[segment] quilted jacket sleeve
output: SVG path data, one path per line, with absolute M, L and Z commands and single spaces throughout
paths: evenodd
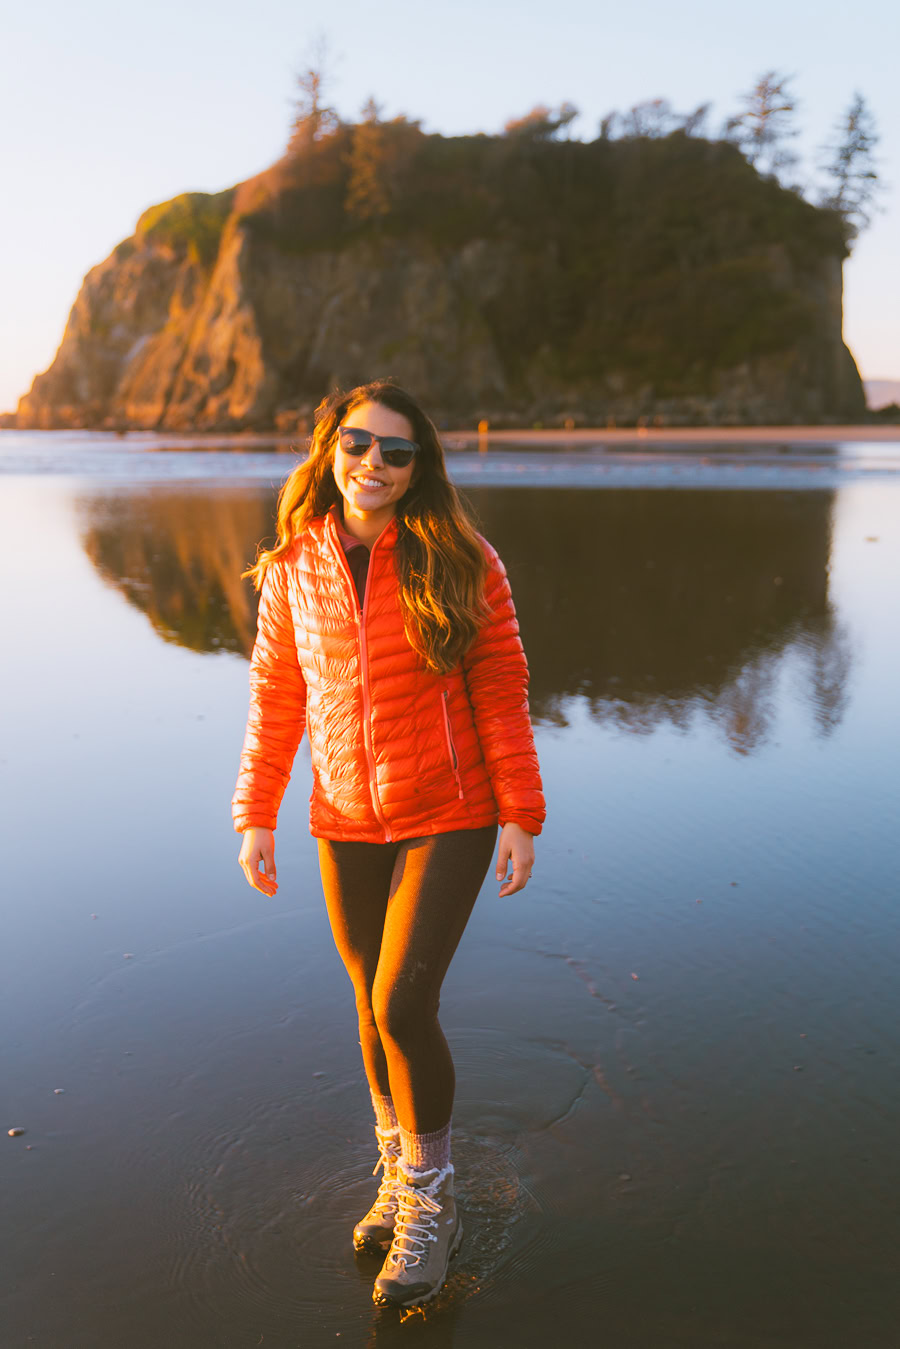
M 306 686 L 298 661 L 292 620 L 287 596 L 285 568 L 279 560 L 268 567 L 260 593 L 257 634 L 250 662 L 250 706 L 240 762 L 240 771 L 231 804 L 235 830 L 239 832 L 251 827 L 275 828 L 279 806 L 290 778 L 294 758 L 305 726 Z
M 545 816 L 545 805 L 527 698 L 529 676 L 506 570 L 495 550 L 486 543 L 489 566 L 485 592 L 491 613 L 462 662 L 477 731 L 499 809 L 501 826 L 511 820 L 533 834 L 540 834 Z

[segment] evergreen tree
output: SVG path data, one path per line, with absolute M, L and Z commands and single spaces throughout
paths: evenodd
M 797 163 L 798 158 L 784 142 L 800 133 L 791 123 L 798 104 L 787 86 L 791 77 L 778 75 L 777 71 L 769 71 L 759 78 L 753 89 L 743 97 L 743 111 L 727 119 L 722 131 L 723 138 L 737 145 L 749 161 L 760 173 L 777 179 Z
M 390 204 L 386 173 L 386 150 L 384 130 L 380 118 L 380 107 L 371 96 L 361 109 L 362 121 L 353 127 L 351 148 L 349 156 L 349 175 L 345 206 L 347 213 L 361 221 L 372 221 L 388 213 Z
M 296 80 L 300 95 L 294 100 L 294 116 L 287 151 L 288 157 L 297 157 L 307 151 L 312 143 L 332 133 L 341 123 L 336 110 L 324 102 L 325 91 L 329 83 L 327 40 L 321 33 L 314 42 L 309 65 L 297 75 Z
M 653 137 L 665 136 L 676 127 L 677 121 L 668 100 L 660 98 L 646 100 L 632 106 L 621 120 L 622 130 L 620 134 L 627 138 L 642 137 L 646 136 Z
M 691 114 L 681 114 L 678 119 L 685 134 L 692 135 L 704 136 L 706 123 L 711 107 L 711 103 L 700 104 Z
M 637 103 L 625 115 L 614 110 L 607 114 L 599 123 L 599 138 L 605 140 L 617 138 L 650 137 L 663 137 L 678 129 L 689 135 L 703 135 L 711 104 L 707 103 L 699 105 L 691 114 L 681 114 L 675 113 L 667 99 L 658 98 Z
M 519 137 L 540 140 L 547 140 L 555 138 L 558 132 L 569 125 L 579 114 L 579 109 L 572 103 L 565 101 L 555 111 L 542 104 L 535 105 L 525 116 L 507 121 L 504 127 L 504 134 L 510 137 Z
M 861 94 L 856 92 L 847 111 L 835 126 L 836 141 L 821 147 L 819 167 L 831 181 L 820 192 L 818 205 L 838 211 L 845 220 L 848 241 L 857 237 L 861 230 L 871 223 L 872 209 L 882 209 L 873 205 L 875 193 L 883 188 L 876 171 L 873 150 L 879 139 L 873 118 Z

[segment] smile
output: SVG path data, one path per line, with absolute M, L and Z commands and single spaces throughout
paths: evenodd
M 363 475 L 354 475 L 354 481 L 365 487 L 379 488 L 388 486 L 388 484 L 380 480 Z

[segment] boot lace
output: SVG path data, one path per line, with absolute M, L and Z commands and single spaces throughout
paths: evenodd
M 446 1173 L 441 1173 L 428 1187 L 418 1188 L 399 1181 L 395 1189 L 400 1209 L 395 1224 L 392 1244 L 385 1263 L 387 1267 L 406 1270 L 412 1265 L 422 1263 L 427 1253 L 426 1243 L 438 1241 L 437 1224 L 433 1215 L 441 1214 L 442 1206 L 435 1197 L 435 1191 Z
M 383 1131 L 376 1128 L 376 1133 L 379 1149 L 379 1158 L 371 1174 L 376 1175 L 380 1167 L 383 1168 L 383 1175 L 374 1201 L 370 1213 L 388 1217 L 395 1215 L 397 1211 L 396 1191 L 397 1187 L 397 1164 L 400 1154 L 400 1147 L 397 1133 L 393 1131 Z

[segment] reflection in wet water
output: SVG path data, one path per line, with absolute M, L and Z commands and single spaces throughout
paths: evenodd
M 239 577 L 255 554 L 255 543 L 273 532 L 269 496 L 258 491 L 210 496 L 202 491 L 180 488 L 89 499 L 80 504 L 86 527 L 83 546 L 100 573 L 148 617 L 158 635 L 196 651 L 236 650 L 249 656 L 255 635 L 256 615 L 255 591 Z
M 245 715 L 255 593 L 237 577 L 271 527 L 270 486 L 111 482 L 97 474 L 3 479 L 0 530 L 18 568 L 0 588 L 0 630 L 12 636 L 0 773 L 7 838 L 0 1003 L 5 1126 L 27 1130 L 0 1147 L 3 1225 L 2 1343 L 51 1349 L 317 1349 L 321 1345 L 486 1349 L 603 1343 L 620 1349 L 886 1349 L 897 1340 L 897 966 L 900 950 L 896 668 L 897 486 L 858 481 L 833 492 L 468 489 L 484 528 L 509 566 L 532 669 L 537 742 L 550 806 L 532 883 L 509 903 L 486 883 L 443 989 L 441 1016 L 458 1067 L 453 1140 L 466 1236 L 444 1295 L 423 1315 L 399 1316 L 371 1304 L 372 1264 L 353 1256 L 349 1232 L 375 1191 L 373 1137 L 350 986 L 332 943 L 306 823 L 311 764 L 302 745 L 278 824 L 280 895 L 266 902 L 242 881 L 228 809 Z
M 483 531 L 499 550 L 510 573 L 532 674 L 531 703 L 534 719 L 565 726 L 569 700 L 583 700 L 592 717 L 643 734 L 666 722 L 686 729 L 694 715 L 707 715 L 740 752 L 750 752 L 770 734 L 773 693 L 785 653 L 798 657 L 805 668 L 813 714 L 824 735 L 840 721 L 850 663 L 849 647 L 827 597 L 833 492 L 817 492 L 607 492 L 468 489 Z M 273 537 L 274 494 L 257 490 L 209 495 L 198 489 L 168 488 L 83 499 L 84 547 L 100 572 L 146 614 L 159 634 L 195 650 L 233 650 L 249 655 L 255 631 L 255 591 L 238 577 L 263 537 Z

